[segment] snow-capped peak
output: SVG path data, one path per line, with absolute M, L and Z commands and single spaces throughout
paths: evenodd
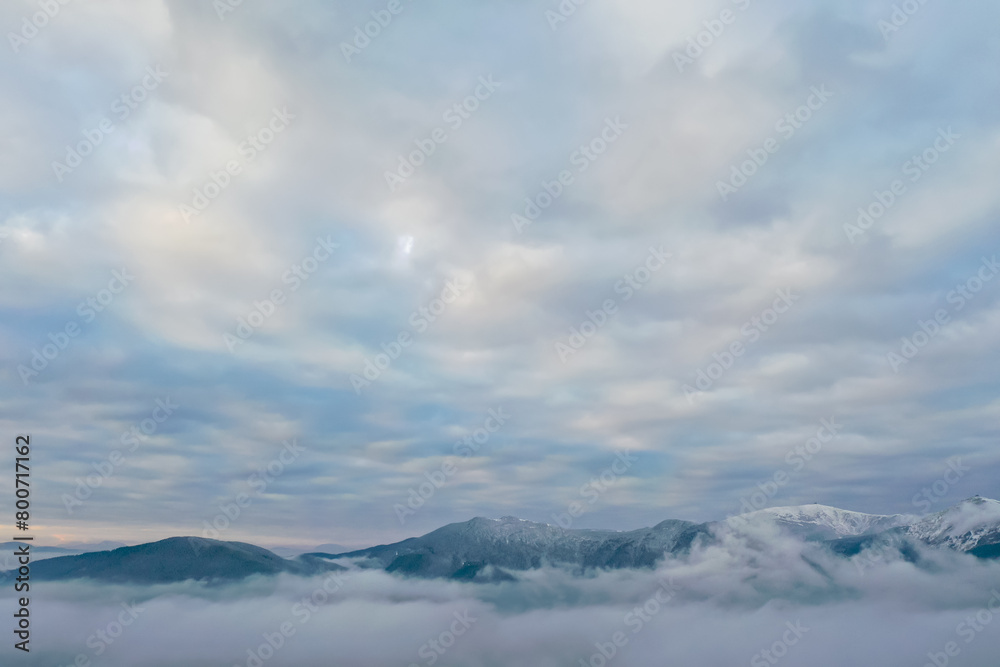
M 950 508 L 928 516 L 908 528 L 909 534 L 930 544 L 936 545 L 943 544 L 964 551 L 975 548 L 981 543 L 995 543 L 1000 541 L 1000 502 L 978 496 L 974 496 Z
M 770 521 L 800 536 L 815 539 L 831 539 L 869 534 L 913 523 L 918 517 L 911 515 L 882 515 L 861 513 L 818 504 L 809 505 L 768 508 L 742 515 L 741 519 L 751 522 L 762 521 Z

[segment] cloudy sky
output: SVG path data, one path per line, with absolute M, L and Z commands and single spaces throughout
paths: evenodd
M 142 542 L 219 528 L 218 537 L 267 544 L 368 544 L 393 541 L 476 516 L 512 515 L 550 523 L 579 501 L 574 527 L 636 528 L 668 518 L 717 519 L 736 512 L 753 493 L 769 507 L 814 502 L 879 513 L 937 510 L 970 495 L 1000 496 L 997 381 L 1000 128 L 995 2 L 927 3 L 910 16 L 881 1 L 564 2 L 524 0 L 490 3 L 398 2 L 94 0 L 61 4 L 50 18 L 33 2 L 18 0 L 0 7 L 3 144 L 0 154 L 0 396 L 4 436 L 31 433 L 34 523 L 38 539 Z M 950 469 L 958 472 L 919 508 L 913 499 Z

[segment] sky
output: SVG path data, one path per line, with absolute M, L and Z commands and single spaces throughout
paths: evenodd
M 117 540 L 132 544 L 183 534 L 276 544 L 367 546 L 425 533 L 446 523 L 507 515 L 576 527 L 636 528 L 674 517 L 707 522 L 753 508 L 816 502 L 875 514 L 937 511 L 974 494 L 1000 498 L 998 341 L 1000 119 L 995 2 L 907 4 L 909 15 L 889 2 L 563 2 L 230 2 L 92 0 L 59 4 L 49 17 L 32 1 L 1 6 L 0 86 L 0 405 L 4 439 L 31 434 L 32 526 L 40 542 Z

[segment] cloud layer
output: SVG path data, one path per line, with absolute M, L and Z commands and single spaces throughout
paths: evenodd
M 944 475 L 953 455 L 971 469 L 932 509 L 976 493 L 998 497 L 996 342 L 1000 327 L 995 273 L 998 147 L 994 3 L 927 4 L 895 26 L 892 2 L 757 3 L 586 3 L 560 22 L 555 2 L 405 3 L 386 25 L 385 4 L 245 3 L 221 14 L 210 2 L 103 0 L 65 5 L 36 33 L 2 51 L 0 116 L 8 132 L 0 163 L 0 348 L 4 429 L 33 434 L 38 528 L 49 538 L 143 541 L 216 529 L 240 493 L 251 500 L 219 535 L 264 543 L 385 543 L 473 516 L 512 514 L 549 523 L 625 450 L 639 462 L 590 504 L 576 526 L 640 527 L 671 517 L 706 520 L 730 515 L 832 416 L 844 427 L 768 501 L 778 505 L 817 502 L 870 512 L 913 512 L 912 498 Z M 449 460 L 458 468 L 404 525 L 393 508 Z M 501 408 L 511 417 L 471 456 L 455 456 L 455 447 Z M 0 24 L 19 35 L 38 7 L 27 1 L 4 4 Z M 290 438 L 306 449 L 293 462 L 272 465 Z M 656 271 L 647 263 L 653 251 L 671 255 Z M 180 406 L 162 421 L 157 399 Z M 103 474 L 115 449 L 125 460 Z
M 805 664 L 827 667 L 849 664 L 920 665 L 954 641 L 963 664 L 978 667 L 993 664 L 1000 598 L 998 564 L 948 552 L 928 552 L 920 568 L 896 558 L 860 567 L 763 528 L 761 533 L 738 536 L 683 560 L 665 562 L 655 571 L 610 571 L 581 578 L 553 568 L 522 573 L 520 582 L 488 585 L 397 578 L 379 571 L 354 571 L 325 578 L 253 578 L 239 584 L 208 588 L 190 583 L 157 587 L 99 586 L 76 582 L 46 584 L 36 596 L 33 664 L 69 664 L 80 655 L 106 665 L 300 665 L 460 664 L 469 666 L 604 664 L 598 656 L 614 654 L 612 664 Z

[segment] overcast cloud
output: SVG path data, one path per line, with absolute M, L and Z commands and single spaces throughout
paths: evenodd
M 253 542 L 363 545 L 393 541 L 470 517 L 512 515 L 549 523 L 625 450 L 638 459 L 577 521 L 576 527 L 636 528 L 668 518 L 710 520 L 731 514 L 831 417 L 841 430 L 767 502 L 774 506 L 813 502 L 877 513 L 915 512 L 913 497 L 944 474 L 951 456 L 970 469 L 933 508 L 976 494 L 999 497 L 997 341 L 1000 330 L 996 175 L 1000 166 L 996 3 L 926 3 L 896 31 L 884 30 L 893 2 L 590 2 L 551 25 L 556 2 L 409 2 L 364 48 L 344 49 L 385 2 L 245 2 L 220 16 L 211 2 L 93 0 L 66 4 L 33 36 L 0 49 L 2 148 L 0 152 L 0 397 L 4 432 L 32 434 L 37 532 L 46 539 L 143 541 L 201 532 L 241 492 L 253 500 L 219 537 Z M 892 634 L 950 625 L 915 610 L 895 628 L 872 625 L 846 602 L 821 614 L 800 612 L 814 627 L 799 664 L 822 665 L 825 647 L 851 633 L 874 633 L 895 652 Z M 700 601 L 696 612 L 665 611 L 679 650 L 715 652 L 698 664 L 732 664 L 750 645 L 711 641 L 710 625 L 736 632 L 729 614 Z M 226 614 L 227 603 L 168 598 L 153 603 L 143 623 L 200 625 L 198 615 Z M 565 612 L 537 632 L 537 664 L 555 664 L 565 642 L 592 636 Z M 404 661 L 467 594 L 458 590 L 383 650 Z M 393 508 L 449 460 L 457 470 L 403 526 Z M 385 610 L 357 615 L 349 605 L 324 610 L 350 647 L 375 630 L 352 626 L 352 618 L 389 619 Z M 725 9 L 733 20 L 691 64 L 676 56 Z M 524 637 L 531 618 L 482 615 L 499 653 L 507 636 Z M 19 33 L 38 5 L 18 0 L 0 6 L 3 33 Z M 798 617 L 800 610 L 768 607 L 745 636 Z M 487 426 L 499 426 L 472 456 L 455 455 L 455 443 Z M 865 230 L 844 229 L 880 199 L 888 210 Z M 285 610 L 269 604 L 257 623 L 239 630 L 249 641 Z M 85 483 L 117 449 L 124 458 L 95 489 Z M 307 655 L 327 637 L 317 631 L 289 650 Z M 302 451 L 265 474 L 292 439 Z M 734 168 L 755 172 L 726 197 Z M 67 151 L 101 138 L 79 164 Z M 201 610 L 182 617 L 171 612 L 178 604 Z M 841 632 L 824 634 L 825 622 L 844 622 Z M 510 417 L 487 423 L 491 408 Z

